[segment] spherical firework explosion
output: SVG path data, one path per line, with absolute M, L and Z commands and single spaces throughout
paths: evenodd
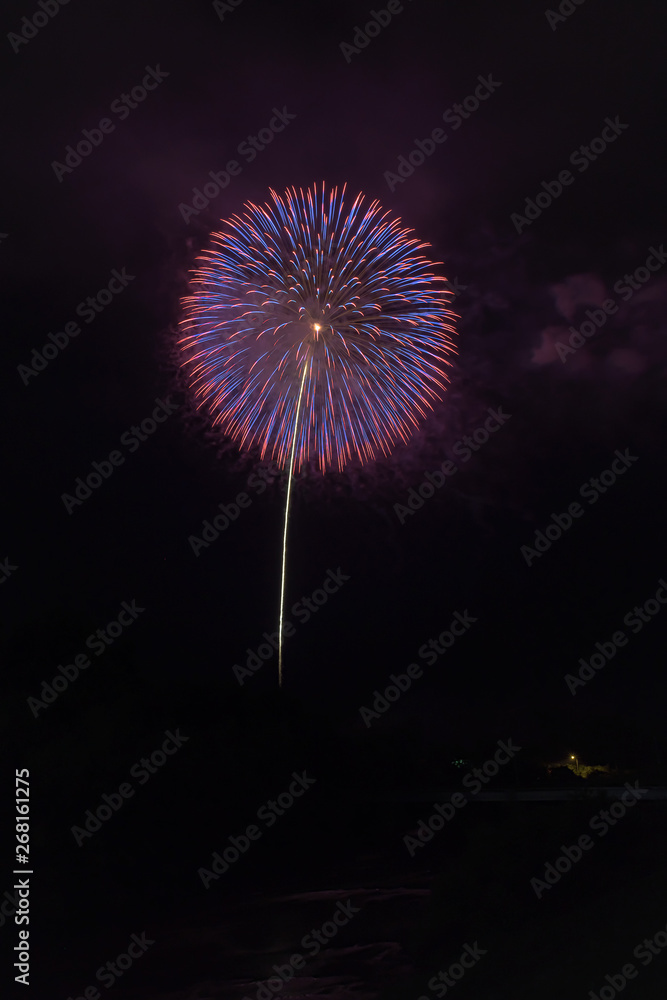
M 347 208 L 344 187 L 327 192 L 324 185 L 303 190 L 292 188 L 262 206 L 246 203 L 243 215 L 228 219 L 224 231 L 216 232 L 191 277 L 191 294 L 184 299 L 180 346 L 190 386 L 219 429 L 243 450 L 258 448 L 262 458 L 272 458 L 292 473 L 311 463 L 322 471 L 343 469 L 350 461 L 367 462 L 389 453 L 398 442 L 405 442 L 446 388 L 447 355 L 455 351 L 452 340 L 454 314 L 447 307 L 446 279 L 433 274 L 434 265 L 419 253 L 429 245 L 418 241 L 375 202 L 365 207 L 362 194 Z

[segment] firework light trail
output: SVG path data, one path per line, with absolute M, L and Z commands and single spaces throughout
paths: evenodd
M 257 449 L 262 459 L 270 457 L 287 470 L 287 495 L 283 539 L 279 641 L 279 678 L 282 683 L 282 635 L 288 522 L 293 474 L 305 468 L 342 471 L 350 462 L 367 463 L 391 452 L 394 446 L 408 439 L 446 389 L 455 315 L 448 308 L 446 281 L 420 252 L 426 247 L 375 201 L 366 206 L 362 194 L 345 206 L 346 188 L 327 190 L 324 184 L 303 190 L 292 188 L 280 195 L 271 189 L 271 201 L 260 206 L 247 202 L 242 216 L 232 216 L 212 238 L 190 279 L 191 294 L 184 298 L 180 345 L 190 388 L 217 428 L 243 450 Z

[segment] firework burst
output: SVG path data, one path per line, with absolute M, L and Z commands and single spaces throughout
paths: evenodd
M 245 204 L 243 214 L 227 220 L 224 230 L 215 233 L 191 277 L 191 294 L 183 300 L 180 348 L 190 387 L 217 427 L 243 450 L 258 448 L 262 458 L 272 458 L 292 473 L 311 463 L 323 471 L 344 468 L 351 460 L 365 463 L 390 453 L 395 444 L 406 441 L 446 388 L 455 314 L 449 311 L 445 278 L 434 275 L 434 265 L 420 253 L 426 247 L 375 201 L 366 206 L 362 194 L 346 207 L 345 188 L 327 191 L 323 184 L 303 191 L 292 188 L 263 205 Z
M 447 307 L 446 279 L 433 274 L 434 265 L 420 254 L 425 247 L 374 201 L 366 208 L 361 194 L 346 208 L 345 187 L 327 192 L 324 184 L 305 190 L 289 189 L 281 196 L 271 189 L 272 204 L 246 204 L 243 216 L 234 216 L 213 237 L 191 278 L 191 294 L 183 300 L 180 347 L 191 389 L 222 432 L 245 450 L 256 448 L 288 470 L 283 538 L 278 653 L 281 685 L 288 527 L 293 475 L 305 465 L 341 470 L 352 461 L 364 463 L 389 453 L 398 442 L 405 442 L 446 388 L 454 314 Z

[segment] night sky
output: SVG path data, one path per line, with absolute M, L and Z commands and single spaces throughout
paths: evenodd
M 4 531 L 0 551 L 3 652 L 2 686 L 3 792 L 13 841 L 13 768 L 31 771 L 31 996 L 75 1000 L 95 981 L 95 970 L 145 927 L 160 928 L 152 955 L 113 984 L 115 995 L 146 1000 L 251 996 L 271 973 L 257 960 L 244 977 L 233 969 L 233 955 L 278 953 L 254 921 L 216 950 L 213 930 L 258 891 L 302 892 L 351 886 L 365 857 L 382 885 L 403 886 L 427 869 L 435 879 L 458 858 L 475 891 L 452 922 L 401 945 L 403 957 L 390 984 L 365 978 L 330 995 L 431 997 L 428 975 L 474 940 L 478 869 L 471 843 L 490 853 L 507 848 L 499 834 L 480 831 L 411 859 L 400 838 L 430 806 L 380 818 L 368 804 L 373 793 L 458 787 L 453 759 L 482 764 L 508 738 L 524 749 L 495 786 L 529 788 L 552 780 L 546 766 L 567 757 L 611 767 L 617 779 L 667 786 L 665 647 L 667 576 L 664 522 L 667 300 L 664 7 L 656 0 L 540 4 L 406 0 L 373 7 L 357 2 L 75 2 L 9 3 L 3 9 L 5 103 L 0 260 L 6 291 L 2 378 Z M 278 191 L 325 181 L 377 200 L 426 242 L 454 294 L 457 351 L 448 391 L 409 442 L 376 464 L 296 481 L 290 527 L 287 602 L 295 633 L 285 643 L 285 682 L 279 691 L 275 653 L 251 676 L 239 669 L 277 629 L 284 484 L 256 454 L 242 454 L 198 413 L 177 365 L 177 326 L 189 271 L 217 223 Z M 214 889 L 205 892 L 197 869 L 303 768 L 317 776 L 315 790 Z M 136 797 L 80 847 L 71 830 L 177 729 L 188 738 L 143 790 L 134 774 Z M 560 984 L 570 997 L 601 988 L 639 936 L 627 928 L 608 957 Z M 601 866 L 588 889 L 559 900 L 559 919 L 582 919 L 612 879 Z M 555 851 L 506 813 L 503 838 L 538 853 L 520 885 Z M 506 968 L 487 985 L 462 982 L 457 996 L 524 996 Z M 610 873 L 623 884 L 640 840 L 618 840 Z M 202 532 L 242 492 L 250 501 L 217 537 Z M 412 663 L 414 677 L 395 703 L 373 702 Z M 307 615 L 301 609 L 327 578 L 339 588 Z M 463 634 L 431 656 L 427 646 L 463 618 Z M 528 896 L 517 904 L 517 941 L 532 921 Z M 208 951 L 187 943 L 198 921 L 206 923 Z M 646 971 L 633 996 L 663 996 Z M 447 480 L 433 492 L 423 485 L 449 461 Z M 537 978 L 525 981 L 526 995 L 552 996 Z M 11 841 L 0 891 L 13 886 Z M 667 911 L 643 922 L 646 933 L 664 928 Z M 5 920 L 0 935 L 14 946 L 19 927 Z M 557 949 L 542 960 L 544 973 L 563 964 Z M 1 974 L 20 996 L 8 956 Z M 74 493 L 97 467 L 99 486 Z M 582 783 L 569 771 L 554 784 Z

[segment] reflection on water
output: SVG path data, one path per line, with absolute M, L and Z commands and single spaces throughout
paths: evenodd
M 420 876 L 421 886 L 354 887 L 348 878 L 342 881 L 351 888 L 313 890 L 300 893 L 254 893 L 235 906 L 226 906 L 222 921 L 199 926 L 196 920 L 167 932 L 172 985 L 161 991 L 127 993 L 127 997 L 146 1000 L 271 1000 L 275 997 L 373 1000 L 382 989 L 407 977 L 414 971 L 402 944 L 406 926 L 422 910 L 431 892 L 426 886 L 429 876 Z M 180 969 L 178 987 L 172 984 L 175 971 Z M 186 969 L 199 971 L 188 977 Z

